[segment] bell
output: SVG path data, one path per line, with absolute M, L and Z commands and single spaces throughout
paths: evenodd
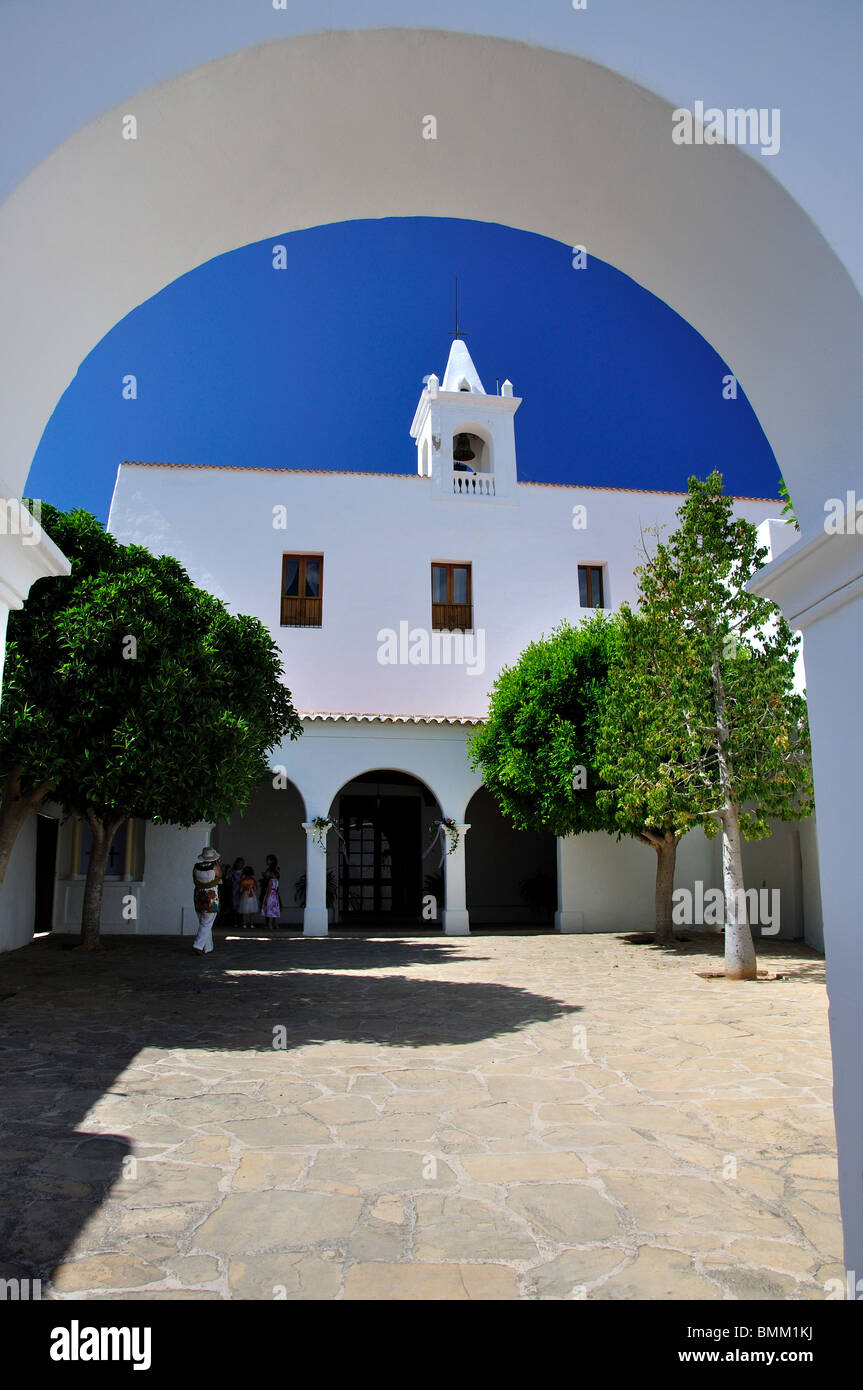
M 453 452 L 453 460 L 457 462 L 466 462 L 474 459 L 476 455 L 470 446 L 470 440 L 468 434 L 464 433 L 460 433 L 455 438 Z

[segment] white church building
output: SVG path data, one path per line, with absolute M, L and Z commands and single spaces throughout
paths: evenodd
M 186 830 L 129 822 L 117 836 L 104 892 L 103 932 L 193 933 L 196 927 L 191 897 L 191 863 L 209 838 L 228 863 L 241 855 L 260 875 L 269 852 L 281 862 L 282 923 L 321 936 L 331 927 L 467 932 L 473 927 L 553 927 L 562 932 L 651 930 L 656 856 L 647 846 L 601 834 L 562 838 L 512 830 L 468 762 L 466 740 L 486 713 L 493 680 L 528 644 L 560 623 L 635 600 L 641 531 L 658 525 L 673 531 L 682 493 L 523 482 L 518 478 L 514 419 L 521 403 L 508 380 L 493 395 L 485 389 L 463 338 L 455 338 L 442 379 L 428 376 L 409 429 L 417 454 L 413 474 L 128 462 L 119 467 L 108 526 L 118 540 L 177 557 L 196 583 L 238 612 L 259 617 L 276 640 L 304 734 L 270 753 L 271 777 L 230 821 Z M 814 823 L 777 824 L 770 839 L 745 846 L 746 886 L 781 890 L 781 937 L 802 937 L 822 948 Z M 88 835 L 79 820 L 41 826 L 44 859 L 55 864 L 48 925 L 61 932 L 79 929 Z M 697 830 L 685 837 L 678 850 L 676 885 L 721 885 L 720 846 Z M 759 527 L 772 559 L 792 542 L 794 530 L 776 518 L 776 500 L 739 497 L 736 512 Z M 456 823 L 459 841 L 449 854 L 433 827 L 444 818 Z

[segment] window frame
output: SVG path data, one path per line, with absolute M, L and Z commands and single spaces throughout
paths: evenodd
M 473 585 L 472 562 L 433 560 L 430 563 L 431 623 L 432 631 L 473 631 Z M 457 603 L 454 599 L 454 573 L 455 569 L 464 569 L 467 573 L 467 598 L 465 603 Z M 436 569 L 443 569 L 446 573 L 446 601 L 437 602 L 434 597 L 434 575 Z M 442 609 L 462 610 L 460 615 L 469 619 L 465 625 L 459 624 L 454 626 L 452 622 L 444 621 L 445 617 L 453 618 L 456 614 L 451 613 L 447 615 L 440 613 Z
M 283 552 L 282 559 L 280 594 L 280 626 L 285 627 L 320 628 L 323 624 L 324 556 L 322 552 Z M 305 595 L 306 579 L 306 565 L 309 560 L 317 560 L 319 567 L 318 596 Z M 297 587 L 298 591 L 297 595 L 285 595 L 286 567 L 288 561 L 298 561 Z M 305 613 L 310 610 L 316 621 L 295 621 L 286 616 L 291 610 L 288 606 L 292 604 Z
M 605 609 L 606 603 L 604 564 L 578 564 L 578 587 L 579 607 L 590 609 Z M 581 575 L 582 571 L 586 572 L 587 580 L 588 603 L 586 605 L 581 603 Z M 593 595 L 593 572 L 598 571 L 599 579 L 599 603 L 589 601 Z

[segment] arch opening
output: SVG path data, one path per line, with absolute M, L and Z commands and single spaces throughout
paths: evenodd
M 254 870 L 254 876 L 260 885 L 268 854 L 275 854 L 280 872 L 278 890 L 282 908 L 275 925 L 283 927 L 300 925 L 302 921 L 302 891 L 306 870 L 306 837 L 302 825 L 306 815 L 303 797 L 295 784 L 279 774 L 263 780 L 253 793 L 244 811 L 217 822 L 213 828 L 211 842 L 220 853 L 224 876 L 217 926 L 229 928 L 237 927 L 237 911 L 233 885 L 228 879 L 228 870 L 240 859 Z M 258 913 L 254 919 L 254 925 L 261 925 L 262 919 Z
M 329 813 L 339 831 L 328 846 L 327 880 L 329 904 L 341 928 L 427 929 L 438 927 L 444 900 L 443 868 L 434 847 L 432 823 L 443 816 L 435 794 L 422 779 L 398 769 L 380 768 L 360 773 L 344 783 L 333 799 Z
M 466 840 L 466 902 L 472 928 L 485 926 L 551 928 L 558 905 L 557 844 L 555 835 L 515 829 L 504 817 L 488 790 L 483 786 L 474 793 L 468 804 L 464 819 L 471 827 Z

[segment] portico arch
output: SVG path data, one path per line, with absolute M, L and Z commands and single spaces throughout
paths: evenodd
M 863 1268 L 863 1118 L 856 1103 L 863 1084 L 859 1037 L 863 1027 L 863 941 L 852 873 L 859 784 L 863 770 L 853 707 L 834 692 L 857 687 L 863 586 L 863 541 L 855 535 L 824 538 L 824 502 L 859 486 L 859 452 L 863 429 L 863 300 L 819 230 L 767 170 L 734 146 L 675 146 L 669 103 L 609 71 L 579 58 L 497 39 L 422 31 L 376 30 L 303 36 L 249 49 L 185 74 L 110 110 L 54 152 L 0 208 L 0 321 L 10 326 L 0 378 L 0 479 L 8 492 L 20 493 L 42 429 L 81 360 L 124 314 L 202 261 L 270 234 L 351 218 L 437 215 L 506 223 L 597 254 L 667 302 L 711 343 L 741 381 L 773 448 L 802 524 L 801 543 L 759 581 L 806 630 L 819 828 L 847 1263 Z M 122 139 L 122 119 L 131 110 L 137 118 L 138 140 Z M 437 139 L 422 139 L 428 112 L 437 115 Z
M 429 857 L 430 826 L 444 814 L 434 790 L 421 778 L 400 768 L 378 767 L 347 777 L 331 802 L 329 813 L 337 832 L 328 845 L 328 871 L 336 888 L 339 925 L 406 928 L 437 923 L 444 899 L 444 875 L 438 888 L 430 879 L 439 862 Z M 434 910 L 423 917 L 423 900 L 433 888 Z

